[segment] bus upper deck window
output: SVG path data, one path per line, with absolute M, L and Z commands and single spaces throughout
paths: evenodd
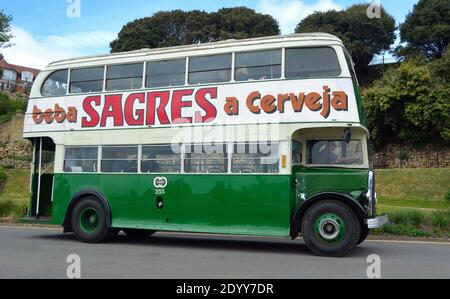
M 177 59 L 175 60 L 171 60 L 152 62 L 147 63 L 146 76 L 146 87 L 150 88 L 157 87 L 164 87 L 181 86 L 185 84 L 186 63 L 186 59 Z
M 139 89 L 142 87 L 143 63 L 138 63 L 136 64 L 112 65 L 107 67 L 106 87 L 107 91 L 124 90 Z
M 70 83 L 70 93 L 82 93 L 97 92 L 101 92 L 103 89 L 104 67 L 94 67 L 92 68 L 75 69 L 71 70 Z
M 335 77 L 341 75 L 341 70 L 338 58 L 334 49 L 327 47 L 320 48 L 292 48 L 286 49 L 286 78 L 310 78 L 331 77 Z
M 66 94 L 67 92 L 67 88 L 68 70 L 66 69 L 67 70 L 62 70 L 54 72 L 47 78 L 42 87 L 41 91 L 41 95 L 45 97 L 58 96 L 62 96 Z
M 238 81 L 263 80 L 273 79 L 277 79 L 281 77 L 281 50 L 279 49 L 277 50 L 261 51 L 257 52 L 239 53 L 236 54 L 236 61 L 235 80 Z
M 192 84 L 219 83 L 222 82 L 229 82 L 231 79 L 231 70 L 232 54 L 221 54 L 219 55 L 215 55 L 198 57 L 194 57 L 190 59 L 189 68 L 189 83 Z

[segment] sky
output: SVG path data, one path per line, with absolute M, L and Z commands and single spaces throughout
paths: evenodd
M 138 18 L 149 16 L 158 11 L 178 9 L 187 10 L 199 9 L 209 11 L 215 11 L 223 7 L 245 6 L 254 9 L 258 12 L 270 14 L 278 21 L 283 34 L 293 33 L 298 22 L 315 11 L 326 11 L 332 9 L 340 10 L 357 3 L 372 3 L 372 0 L 176 0 L 164 0 L 160 1 L 150 0 L 43 0 L 36 1 L 27 0 L 1 0 L 0 9 L 13 17 L 12 26 L 13 46 L 5 49 L 0 50 L 9 63 L 38 68 L 42 68 L 50 62 L 66 58 L 97 54 L 110 53 L 109 43 L 116 38 L 123 25 Z M 403 22 L 407 14 L 411 11 L 418 0 L 378 0 L 390 14 L 395 17 L 397 24 Z

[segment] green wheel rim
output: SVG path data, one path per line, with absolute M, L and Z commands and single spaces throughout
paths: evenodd
M 101 218 L 99 213 L 96 209 L 92 208 L 85 208 L 80 214 L 79 219 L 79 223 L 82 230 L 87 233 L 92 233 L 96 231 L 99 227 L 100 222 Z
M 345 223 L 341 217 L 333 213 L 326 213 L 317 218 L 314 225 L 314 230 L 317 237 L 323 241 L 327 243 L 338 243 L 344 239 L 346 232 L 346 228 Z

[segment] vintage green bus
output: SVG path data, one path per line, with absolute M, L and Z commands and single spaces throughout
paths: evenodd
M 340 40 L 332 35 L 317 33 L 235 40 L 159 49 L 145 49 L 137 51 L 59 61 L 50 64 L 39 74 L 33 86 L 25 119 L 24 137 L 34 144 L 30 184 L 31 193 L 28 219 L 46 220 L 64 226 L 64 232 L 73 232 L 80 241 L 92 243 L 104 242 L 117 235 L 120 230 L 130 237 L 148 237 L 158 231 L 192 232 L 296 238 L 301 233 L 308 247 L 317 255 L 344 256 L 366 239 L 370 229 L 387 224 L 387 215 L 376 217 L 375 174 L 369 169 L 368 146 L 368 133 L 361 108 L 361 96 L 351 57 Z

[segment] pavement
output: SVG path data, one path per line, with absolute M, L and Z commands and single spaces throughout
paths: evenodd
M 450 278 L 450 242 L 441 242 L 380 240 L 367 241 L 353 250 L 347 257 L 341 258 L 318 257 L 312 254 L 301 239 L 292 241 L 288 239 L 259 237 L 169 233 L 158 233 L 148 239 L 140 241 L 132 241 L 122 234 L 114 241 L 106 244 L 86 244 L 78 242 L 72 234 L 62 234 L 61 228 L 0 226 L 0 278 L 67 278 L 67 270 L 72 264 L 67 262 L 68 255 L 77 254 L 80 258 L 81 278 L 165 278 L 188 279 L 258 279 L 341 278 L 367 278 L 368 268 L 374 270 L 373 255 L 379 256 L 380 267 L 369 273 L 376 273 L 382 278 Z

